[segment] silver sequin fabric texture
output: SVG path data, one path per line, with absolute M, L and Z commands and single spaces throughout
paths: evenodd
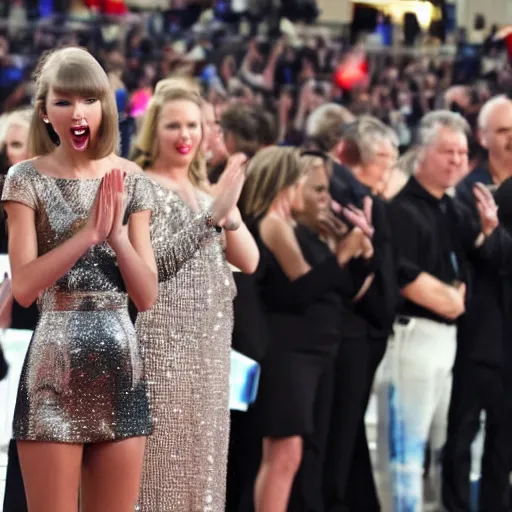
M 31 341 L 22 371 L 15 410 L 13 427 L 14 439 L 51 442 L 88 443 L 117 440 L 130 437 L 150 435 L 152 428 L 140 347 L 128 311 L 128 299 L 114 253 L 107 243 L 91 247 L 70 270 L 39 297 L 40 320 Z M 21 202 L 34 210 L 39 256 L 44 255 L 73 236 L 85 223 L 98 191 L 100 180 L 61 179 L 40 174 L 30 162 L 24 162 L 9 169 L 1 200 Z M 149 180 L 144 175 L 128 174 L 125 179 L 128 214 L 152 208 Z
M 154 308 L 137 316 L 136 328 L 142 344 L 152 413 L 154 421 L 154 431 L 147 441 L 138 510 L 145 512 L 224 512 L 227 457 L 229 434 L 229 380 L 230 350 L 233 318 L 232 303 L 235 293 L 235 284 L 225 258 L 220 236 L 205 236 L 204 215 L 197 215 L 175 194 L 155 183 L 155 206 L 151 231 L 159 275 L 159 295 Z M 201 192 L 200 201 L 203 212 L 209 207 L 211 199 Z

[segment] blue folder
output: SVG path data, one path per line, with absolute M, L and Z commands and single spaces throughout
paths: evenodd
M 246 411 L 251 404 L 255 402 L 258 390 L 260 374 L 260 367 L 259 363 L 244 355 L 234 350 L 231 350 L 230 387 L 230 392 L 229 405 L 231 410 Z

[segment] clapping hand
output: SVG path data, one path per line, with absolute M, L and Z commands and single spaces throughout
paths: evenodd
M 335 212 L 343 214 L 346 219 L 356 227 L 360 229 L 367 237 L 371 239 L 374 233 L 374 228 L 372 222 L 372 214 L 373 202 L 370 196 L 365 196 L 363 203 L 363 210 L 359 209 L 351 205 L 345 208 L 333 200 L 332 207 Z
M 369 259 L 374 255 L 373 246 L 370 239 L 366 235 L 360 228 L 355 227 L 344 237 L 338 242 L 336 249 L 336 253 L 340 266 L 344 266 L 349 260 L 361 257 L 365 259 Z
M 118 169 L 114 169 L 103 177 L 97 193 L 96 199 L 84 229 L 88 230 L 91 234 L 92 245 L 96 245 L 108 241 L 112 247 L 118 243 L 123 236 L 127 236 L 127 227 L 123 226 L 124 210 L 124 175 L 122 171 Z
M 490 191 L 481 183 L 476 183 L 473 189 L 473 193 L 475 198 L 477 208 L 480 218 L 482 232 L 486 237 L 490 235 L 499 224 L 498 213 L 498 208 Z
M 96 245 L 105 241 L 111 233 L 114 215 L 110 180 L 106 179 L 108 175 L 102 178 L 96 197 L 95 201 L 85 225 L 84 229 L 90 233 L 91 241 L 91 245 Z
M 124 224 L 125 208 L 124 173 L 119 169 L 113 169 L 110 173 L 106 175 L 104 179 L 109 183 L 110 197 L 113 213 L 112 229 L 108 237 L 108 243 L 115 251 L 119 243 L 128 239 L 128 227 Z
M 341 220 L 330 210 L 326 210 L 319 213 L 317 220 L 319 232 L 323 235 L 338 241 L 342 238 L 348 233 L 349 229 L 347 225 Z
M 247 161 L 247 156 L 242 153 L 236 153 L 229 158 L 225 169 L 215 189 L 216 196 L 212 208 L 212 217 L 216 225 L 229 230 L 235 230 L 241 225 L 241 218 L 240 213 L 236 207 L 239 198 L 245 181 Z

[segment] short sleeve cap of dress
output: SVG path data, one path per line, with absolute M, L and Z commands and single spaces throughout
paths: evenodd
M 18 202 L 27 206 L 34 210 L 37 208 L 37 197 L 34 186 L 34 180 L 37 176 L 35 169 L 30 161 L 25 161 L 12 166 L 9 170 L 5 180 L 1 200 L 4 203 L 10 201 Z

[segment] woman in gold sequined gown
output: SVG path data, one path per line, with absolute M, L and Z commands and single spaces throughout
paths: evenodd
M 159 274 L 159 295 L 154 309 L 138 316 L 136 327 L 142 343 L 154 428 L 146 447 L 139 507 L 144 512 L 186 512 L 201 511 L 224 512 L 229 422 L 229 370 L 232 327 L 232 305 L 235 289 L 228 261 L 246 272 L 254 272 L 259 256 L 254 240 L 234 212 L 220 224 L 238 229 L 230 231 L 199 247 L 193 258 L 178 268 L 172 241 L 174 233 L 209 209 L 212 203 L 199 162 L 199 149 L 202 137 L 201 97 L 190 88 L 185 89 L 172 81 L 159 84 L 143 124 L 138 144 L 143 153 L 141 163 L 153 181 L 155 210 L 150 228 Z M 225 173 L 227 181 L 246 159 L 238 154 L 232 160 Z M 239 191 L 243 180 L 236 183 Z
M 113 155 L 118 139 L 115 99 L 106 76 L 99 64 L 84 50 L 68 48 L 53 53 L 42 62 L 36 84 L 36 104 L 30 132 L 30 149 L 37 158 L 14 165 L 7 175 L 2 196 L 8 218 L 13 296 L 25 307 L 37 299 L 41 314 L 27 353 L 20 380 L 13 429 L 18 448 L 30 512 L 67 512 L 77 509 L 79 486 L 82 512 L 133 512 L 138 493 L 145 439 L 152 429 L 140 350 L 128 310 L 128 294 L 140 311 L 151 307 L 157 297 L 157 274 L 149 233 L 152 204 L 149 179 L 138 173 L 123 173 L 134 165 Z

